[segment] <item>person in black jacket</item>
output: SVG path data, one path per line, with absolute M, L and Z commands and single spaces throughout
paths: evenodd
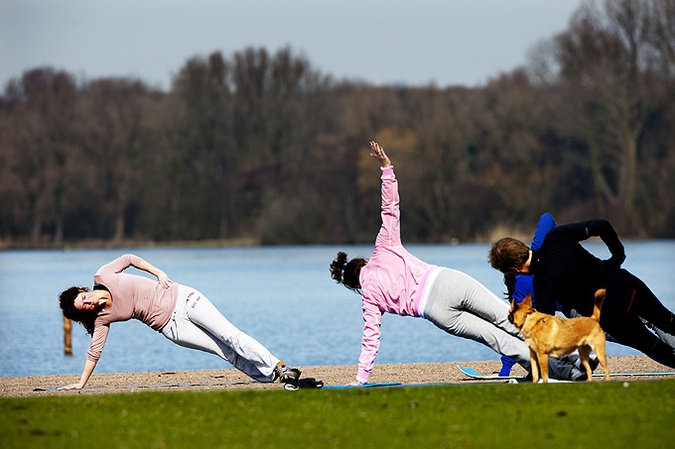
M 521 274 L 533 274 L 534 293 L 537 301 L 537 310 L 553 315 L 556 310 L 556 303 L 561 304 L 563 314 L 569 317 L 572 309 L 585 316 L 592 314 L 594 292 L 604 287 L 607 291 L 601 314 L 600 323 L 603 330 L 619 343 L 635 348 L 661 364 L 675 368 L 675 349 L 669 343 L 675 335 L 675 315 L 663 305 L 645 283 L 621 266 L 626 257 L 624 247 L 610 223 L 604 218 L 560 226 L 549 231 L 539 249 L 530 250 L 526 244 L 510 237 L 500 239 L 491 246 L 489 260 L 492 266 L 506 275 Z M 602 260 L 589 253 L 579 242 L 594 236 L 601 238 L 611 253 L 610 259 Z M 649 327 L 658 329 L 670 337 L 662 339 L 650 331 Z

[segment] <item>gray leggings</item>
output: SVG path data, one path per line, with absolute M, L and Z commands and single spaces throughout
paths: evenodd
M 280 360 L 275 357 L 260 343 L 231 324 L 203 294 L 190 287 L 180 285 L 176 306 L 171 318 L 161 331 L 164 336 L 178 345 L 207 352 L 217 355 L 230 363 L 253 379 L 263 382 L 271 382 L 273 378 L 273 369 Z
M 519 332 L 508 320 L 508 305 L 471 276 L 459 271 L 447 268 L 442 268 L 432 285 L 422 316 L 449 334 L 479 342 L 489 347 L 499 354 L 509 356 L 529 372 L 530 364 L 530 351 Z M 571 360 L 565 359 L 549 359 L 550 377 L 558 379 L 570 379 L 572 367 Z

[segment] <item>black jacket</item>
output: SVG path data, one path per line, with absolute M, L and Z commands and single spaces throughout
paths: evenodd
M 534 275 L 534 291 L 539 311 L 554 315 L 557 301 L 562 307 L 563 313 L 568 316 L 571 308 L 584 315 L 591 316 L 593 308 L 594 296 L 597 289 L 607 287 L 619 271 L 625 256 L 624 248 L 612 226 L 607 220 L 601 219 L 563 225 L 549 231 L 539 249 L 533 251 L 529 272 Z M 612 255 L 608 260 L 602 260 L 589 253 L 579 242 L 594 236 L 601 237 Z

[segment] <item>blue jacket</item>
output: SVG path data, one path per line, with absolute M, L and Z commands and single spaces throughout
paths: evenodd
M 533 276 L 529 274 L 522 275 L 520 274 L 516 276 L 514 288 L 514 292 L 511 298 L 515 298 L 516 302 L 520 303 L 528 294 L 532 295 L 532 304 L 536 309 L 536 304 L 534 295 Z M 550 230 L 556 228 L 556 223 L 553 217 L 550 213 L 544 213 L 539 219 L 533 240 L 530 246 L 530 250 L 536 250 L 540 248 L 546 236 Z

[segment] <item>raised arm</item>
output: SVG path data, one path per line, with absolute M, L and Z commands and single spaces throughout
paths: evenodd
M 553 217 L 550 213 L 544 213 L 539 219 L 530 249 L 539 249 L 549 231 L 557 226 L 555 221 Z
M 578 242 L 585 240 L 591 237 L 598 237 L 604 242 L 611 254 L 609 261 L 617 267 L 621 266 L 625 259 L 625 250 L 616 232 L 608 221 L 604 219 L 595 219 L 586 221 L 564 225 L 556 228 L 556 232 L 559 232 Z
M 140 270 L 144 271 L 156 277 L 160 285 L 164 288 L 169 288 L 173 282 L 169 278 L 162 270 L 156 267 L 140 257 L 133 254 L 125 254 L 101 267 L 94 276 L 95 282 L 100 282 L 99 278 L 121 273 L 130 266 L 133 266 Z
M 136 267 L 151 274 L 157 278 L 160 285 L 164 288 L 168 288 L 173 282 L 164 271 L 154 266 L 145 260 L 140 257 L 140 264 Z
M 382 224 L 375 241 L 376 248 L 383 246 L 401 245 L 400 232 L 400 215 L 398 185 L 391 162 L 381 146 L 377 142 L 370 141 L 371 151 L 370 156 L 378 160 L 381 165 L 381 212 Z
M 586 231 L 589 235 L 600 237 L 607 247 L 611 254 L 611 259 L 617 266 L 621 266 L 626 257 L 624 247 L 610 222 L 604 219 L 597 219 L 595 220 L 591 220 L 586 223 Z

